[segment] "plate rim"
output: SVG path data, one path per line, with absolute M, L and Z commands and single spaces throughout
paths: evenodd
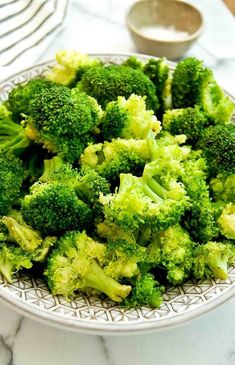
M 13 309 L 30 318 L 55 327 L 77 332 L 96 335 L 118 335 L 123 334 L 127 335 L 134 334 L 138 334 L 146 332 L 150 333 L 159 330 L 167 329 L 178 326 L 192 320 L 196 319 L 222 304 L 235 295 L 235 284 L 229 288 L 224 290 L 221 294 L 191 310 L 177 313 L 173 316 L 167 318 L 163 317 L 141 322 L 121 322 L 106 323 L 75 320 L 70 317 L 63 317 L 55 313 L 46 311 L 46 310 L 39 307 L 33 306 L 29 303 L 13 295 L 12 295 L 1 286 L 0 287 L 0 300 Z M 0 83 L 0 93 L 3 85 L 8 82 L 36 68 L 52 65 L 56 61 L 50 58 L 49 60 L 34 64 L 34 65 L 17 71 L 4 79 Z M 131 56 L 135 56 L 142 60 L 147 60 L 151 58 L 158 59 L 159 57 L 136 53 L 112 53 L 89 53 L 89 56 L 96 57 L 123 57 L 127 58 Z M 166 60 L 169 66 L 174 69 L 178 63 Z M 224 90 L 225 92 L 232 100 L 235 104 L 235 98 L 228 92 Z

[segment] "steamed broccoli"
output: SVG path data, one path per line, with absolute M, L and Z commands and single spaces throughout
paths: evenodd
M 6 279 L 8 283 L 12 283 L 12 275 L 21 269 L 24 268 L 28 269 L 32 267 L 31 258 L 29 254 L 24 251 L 21 247 L 19 247 L 0 238 L 0 272 L 4 277 Z
M 68 233 L 59 240 L 57 248 L 53 251 L 48 260 L 48 266 L 45 274 L 47 279 L 48 285 L 54 295 L 61 294 L 68 298 L 72 297 L 77 290 L 82 290 L 92 288 L 100 292 L 104 293 L 114 301 L 121 302 L 130 292 L 131 288 L 132 287 L 120 284 L 104 272 L 100 265 L 103 261 L 106 253 L 105 245 L 101 244 L 89 237 L 85 233 L 75 232 L 76 231 Z
M 127 98 L 132 94 L 143 96 L 146 96 L 146 103 L 147 109 L 153 110 L 157 112 L 159 105 L 154 84 L 152 82 L 142 71 L 126 66 L 111 65 L 104 67 L 93 67 L 84 73 L 78 85 L 79 90 L 84 91 L 88 94 L 96 99 L 101 106 L 104 107 L 110 102 L 116 100 L 118 96 L 123 96 Z
M 110 185 L 105 178 L 99 175 L 95 170 L 88 169 L 81 172 L 77 180 L 75 187 L 75 191 L 79 199 L 86 203 L 92 209 L 94 217 L 98 217 L 102 211 L 102 206 L 99 200 L 100 194 L 106 195 L 110 193 Z
M 121 227 L 114 223 L 113 222 L 109 222 L 104 220 L 103 222 L 99 222 L 96 227 L 99 237 L 104 238 L 108 241 L 114 242 L 117 241 L 126 241 L 126 242 L 135 244 L 136 243 L 136 239 L 134 234 L 130 231 L 130 232 L 127 231 L 122 229 Z
M 207 125 L 208 121 L 203 112 L 196 106 L 195 108 L 190 108 L 168 110 L 163 116 L 163 128 L 168 131 L 174 135 L 181 134 L 185 134 L 187 137 L 187 142 L 193 145 L 196 143 L 201 136 L 203 130 Z
M 102 112 L 95 99 L 83 93 L 78 93 L 76 89 L 71 90 L 61 85 L 52 87 L 50 90 L 43 90 L 38 96 L 34 98 L 30 104 L 30 111 L 27 120 L 27 125 L 26 132 L 28 137 L 41 144 L 50 151 L 61 156 L 69 162 L 73 162 L 77 160 L 85 147 L 92 140 L 92 133 L 96 134 L 97 125 L 99 124 Z
M 193 250 L 194 244 L 191 239 L 188 233 L 179 225 L 175 225 L 153 236 L 151 242 L 147 248 L 146 262 L 149 262 L 153 267 L 157 265 L 161 266 L 167 270 L 167 278 L 170 283 L 174 285 L 180 284 L 186 280 L 189 276 L 192 265 L 193 259 Z
M 235 124 L 222 125 L 224 124 L 217 124 L 219 125 L 209 127 L 204 130 L 201 138 L 199 141 L 199 148 L 201 148 L 210 168 L 210 173 L 213 177 L 219 173 L 227 173 L 231 174 L 235 173 Z
M 136 56 L 131 56 L 125 60 L 122 64 L 123 66 L 127 66 L 132 68 L 135 69 L 143 71 L 144 67 L 143 63 L 142 62 L 138 60 Z
M 203 245 L 197 245 L 194 250 L 193 271 L 193 275 L 196 279 L 211 278 L 216 278 L 224 280 L 228 278 L 228 264 L 230 257 L 230 250 L 229 246 L 220 242 L 215 242 L 211 241 Z
M 146 248 L 139 246 L 135 243 L 122 240 L 114 239 L 114 241 L 109 241 L 106 245 L 107 251 L 106 258 L 107 262 L 105 263 L 104 270 L 110 276 L 117 280 L 124 277 L 126 278 L 130 278 L 138 274 L 139 274 L 138 263 L 144 261 Z
M 151 155 L 147 140 L 139 140 L 131 139 L 127 140 L 123 139 L 115 139 L 110 142 L 105 141 L 104 143 L 94 144 L 89 145 L 84 151 L 81 157 L 81 166 L 84 168 L 88 167 L 94 169 L 102 176 L 112 183 L 116 184 L 119 178 L 119 173 L 128 173 L 130 172 L 138 176 L 142 174 L 145 163 L 150 160 Z
M 223 200 L 221 201 L 235 203 L 235 174 L 219 174 L 218 176 L 210 181 L 210 186 L 213 192 L 213 196 L 216 201 Z
M 120 183 L 119 190 L 113 194 L 101 196 L 100 200 L 104 207 L 103 209 L 105 218 L 108 222 L 115 223 L 125 230 L 135 232 L 136 230 L 141 231 L 141 226 L 145 225 L 149 225 L 156 230 L 163 230 L 178 222 L 187 205 L 187 198 L 183 186 L 173 178 L 169 181 L 159 183 L 154 177 L 155 169 L 150 166 L 152 171 L 147 173 L 146 166 L 143 177 L 138 178 L 130 174 L 120 174 Z
M 7 227 L 8 231 L 8 239 L 16 244 L 14 245 L 19 245 L 22 249 L 30 255 L 30 259 L 33 261 L 43 262 L 47 256 L 51 247 L 54 245 L 57 239 L 56 237 L 46 236 L 48 237 L 43 238 L 38 231 L 33 230 L 32 227 L 28 226 L 24 221 L 21 213 L 15 210 L 11 210 L 8 216 L 4 216 L 2 219 L 2 223 Z
M 69 85 L 74 84 L 80 79 L 84 72 L 93 67 L 98 66 L 102 64 L 100 60 L 96 58 L 91 57 L 85 54 L 81 54 L 80 52 L 72 50 L 70 51 L 65 50 L 57 52 L 56 57 L 57 64 L 50 69 L 46 74 L 47 79 L 65 85 Z
M 103 135 L 105 140 L 111 140 L 118 137 L 126 139 L 133 138 L 138 139 L 155 138 L 161 129 L 161 125 L 154 114 L 152 110 L 146 110 L 145 100 L 144 97 L 139 96 L 132 94 L 127 100 L 123 97 L 119 96 L 117 101 L 113 101 L 107 104 L 106 107 L 102 122 Z
M 60 157 L 56 156 L 49 160 L 44 160 L 44 171 L 40 179 L 41 182 L 56 182 L 67 186 L 74 190 L 78 198 L 88 205 L 93 210 L 93 215 L 97 217 L 101 212 L 101 204 L 99 201 L 99 197 L 101 193 L 105 195 L 106 194 L 110 193 L 110 185 L 105 178 L 99 175 L 96 171 L 89 168 L 78 170 L 74 168 L 69 164 L 64 162 Z
M 37 182 L 30 188 L 30 194 L 26 195 L 22 201 L 22 214 L 26 223 L 42 233 L 46 235 L 51 234 L 56 234 L 64 232 L 68 230 L 85 228 L 89 226 L 92 220 L 92 211 L 84 202 L 77 198 L 77 196 L 74 190 L 68 186 L 57 182 L 53 182 L 43 183 Z
M 12 276 L 18 271 L 23 268 L 28 269 L 32 267 L 31 259 L 31 255 L 23 250 L 22 248 L 13 243 L 7 232 L 3 232 L 3 229 L 1 229 L 0 236 L 0 272 L 8 283 L 12 283 Z
M 158 99 L 160 103 L 160 111 L 162 112 L 167 109 L 171 109 L 172 107 L 171 88 L 172 74 L 170 70 L 169 66 L 164 58 L 160 59 L 151 59 L 145 64 L 144 68 L 144 72 L 150 79 L 156 87 L 156 92 Z
M 12 241 L 17 243 L 23 250 L 29 252 L 33 252 L 36 248 L 42 244 L 43 240 L 40 234 L 25 223 L 22 216 L 20 212 L 12 210 L 13 211 L 10 211 L 8 216 L 4 216 L 2 219 L 3 224 L 6 226 L 9 232 L 9 236 Z
M 19 194 L 21 187 L 25 177 L 25 174 L 22 162 L 21 160 L 10 153 L 11 152 L 5 153 L 0 152 L 0 198 L 1 196 L 0 203 L 0 215 L 6 214 Z
M 37 77 L 30 80 L 26 83 L 20 84 L 11 90 L 8 97 L 7 104 L 10 109 L 12 113 L 12 117 L 15 122 L 18 123 L 29 113 L 29 106 L 31 101 L 36 95 L 40 94 L 43 90 L 47 89 L 49 90 L 53 85 L 53 83 L 49 81 L 42 77 Z
M 172 86 L 172 93 L 173 109 L 182 108 L 193 107 L 197 105 L 201 108 L 209 119 L 215 122 L 229 123 L 234 109 L 234 105 L 230 99 L 226 96 L 224 94 L 222 90 L 215 81 L 212 71 L 203 66 L 202 62 L 192 57 L 190 57 L 183 60 L 178 63 L 173 75 Z
M 155 308 L 159 308 L 162 303 L 162 295 L 165 287 L 159 285 L 159 284 L 150 273 L 147 273 L 142 275 L 137 276 L 135 281 L 134 286 L 129 297 L 124 300 L 124 305 L 131 308 L 135 307 L 148 306 Z
M 229 239 L 235 239 L 235 204 L 229 203 L 224 207 L 220 216 L 217 221 L 218 225 L 219 225 L 220 231 L 222 234 L 224 236 Z

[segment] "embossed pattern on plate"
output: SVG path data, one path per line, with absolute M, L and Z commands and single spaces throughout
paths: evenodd
M 164 296 L 164 301 L 159 309 L 152 309 L 147 307 L 143 307 L 139 309 L 125 309 L 118 306 L 110 300 L 101 300 L 96 297 L 80 295 L 70 302 L 66 301 L 63 297 L 50 294 L 46 285 L 41 278 L 33 277 L 26 272 L 21 272 L 15 275 L 12 284 L 8 284 L 0 274 L 0 297 L 7 303 L 30 317 L 65 328 L 82 332 L 92 333 L 96 334 L 101 333 L 107 333 L 112 334 L 117 333 L 138 333 L 141 331 L 150 331 L 175 325 L 186 321 L 196 317 L 204 313 L 225 301 L 235 293 L 235 268 L 230 268 L 229 273 L 229 277 L 226 281 L 218 280 L 188 281 L 183 285 L 176 287 L 169 287 Z M 33 77 L 43 74 L 54 62 L 46 62 L 46 63 L 35 66 L 16 75 L 0 85 L 0 101 L 6 100 L 9 91 L 17 84 L 27 81 Z M 104 63 L 114 63 L 119 64 L 131 55 L 111 55 L 99 54 L 93 56 L 98 56 Z M 139 60 L 146 61 L 149 57 L 148 56 L 138 55 Z M 169 62 L 170 67 L 174 69 L 174 64 Z

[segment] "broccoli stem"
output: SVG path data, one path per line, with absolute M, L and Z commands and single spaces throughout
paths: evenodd
M 40 181 L 44 182 L 48 181 L 51 175 L 57 170 L 64 165 L 64 163 L 63 159 L 57 156 L 56 156 L 51 159 L 48 160 L 44 160 L 44 170 L 43 174 L 40 178 Z
M 85 280 L 85 286 L 98 290 L 104 293 L 114 301 L 116 302 L 120 302 L 125 298 L 127 297 L 131 290 L 131 286 L 122 285 L 117 282 L 117 281 L 105 274 L 103 270 L 100 267 L 95 260 L 92 260 L 91 265 L 91 271 L 86 275 Z
M 163 201 L 163 199 L 158 196 L 147 184 L 143 184 L 143 188 L 144 192 L 150 199 L 157 204 L 162 203 Z
M 12 277 L 13 267 L 14 265 L 7 259 L 4 256 L 0 257 L 0 271 L 5 279 L 7 280 L 7 282 L 11 284 L 12 282 Z

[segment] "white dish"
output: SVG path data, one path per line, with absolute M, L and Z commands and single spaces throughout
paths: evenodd
M 145 307 L 138 309 L 125 309 L 118 306 L 109 300 L 103 301 L 96 297 L 87 297 L 79 294 L 75 301 L 68 302 L 62 297 L 50 294 L 45 283 L 41 279 L 33 277 L 26 273 L 21 272 L 15 275 L 12 284 L 8 284 L 0 274 L 0 298 L 9 305 L 23 314 L 30 317 L 53 325 L 80 332 L 95 334 L 134 334 L 146 331 L 152 331 L 169 327 L 182 323 L 197 317 L 205 313 L 224 302 L 235 294 L 235 268 L 229 268 L 229 278 L 225 281 L 220 280 L 188 281 L 184 285 L 169 288 L 164 295 L 164 301 L 159 309 L 153 309 Z M 15 75 L 0 85 L 0 101 L 5 100 L 9 92 L 16 84 L 21 83 L 41 74 L 51 66 L 54 62 L 45 62 L 45 63 L 37 65 Z M 121 63 L 131 55 L 129 54 L 96 54 L 95 57 L 99 57 L 104 63 Z M 141 61 L 149 60 L 149 56 L 137 55 Z M 171 68 L 175 67 L 175 63 L 169 62 Z

